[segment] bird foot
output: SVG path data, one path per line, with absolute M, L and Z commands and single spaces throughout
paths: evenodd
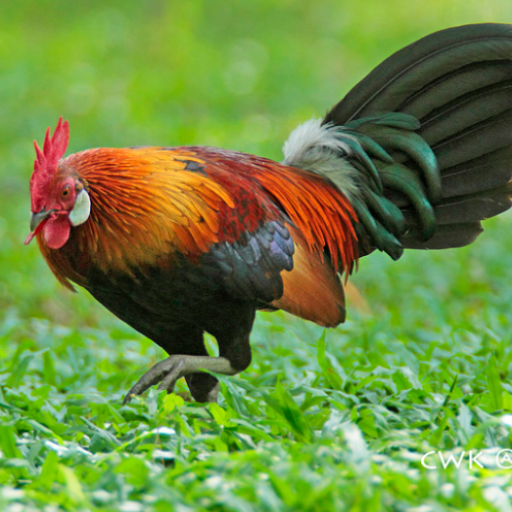
M 188 374 L 186 362 L 187 356 L 177 355 L 173 355 L 158 363 L 142 376 L 139 380 L 128 392 L 123 401 L 123 405 L 127 404 L 131 400 L 133 396 L 142 394 L 150 387 L 160 382 L 158 389 L 161 390 L 165 389 L 169 394 L 173 391 L 177 380 L 182 377 Z
M 158 389 L 165 390 L 169 393 L 173 391 L 177 380 L 182 377 L 190 376 L 188 379 L 189 384 L 194 383 L 191 389 L 192 394 L 197 401 L 216 401 L 218 393 L 218 383 L 215 377 L 203 373 L 204 377 L 196 376 L 201 370 L 205 370 L 223 374 L 232 375 L 238 372 L 231 367 L 230 361 L 223 357 L 196 356 L 184 355 L 173 355 L 156 364 L 146 373 L 139 380 L 128 392 L 123 401 L 123 405 L 128 404 L 134 395 L 140 395 L 153 385 L 160 383 Z

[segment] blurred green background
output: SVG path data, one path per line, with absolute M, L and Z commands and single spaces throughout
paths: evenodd
M 248 372 L 224 382 L 220 406 L 198 406 L 152 392 L 127 408 L 119 407 L 124 390 L 164 354 L 107 313 L 85 293 L 73 294 L 61 288 L 40 256 L 36 243 L 24 247 L 30 216 L 28 184 L 34 158 L 33 139 L 42 142 L 47 125 L 53 128 L 61 115 L 71 122 L 70 152 L 100 146 L 211 144 L 281 160 L 281 146 L 295 125 L 321 115 L 388 55 L 425 35 L 450 26 L 480 22 L 512 22 L 511 0 L 313 0 L 134 1 L 2 0 L 0 7 L 0 451 L 0 509 L 8 511 L 18 501 L 37 511 L 52 503 L 52 510 L 167 511 L 171 501 L 179 511 L 193 510 L 197 503 L 212 510 L 299 510 L 420 511 L 457 510 L 510 512 L 507 494 L 512 484 L 510 471 L 455 472 L 427 471 L 419 465 L 419 456 L 429 450 L 512 448 L 510 429 L 499 419 L 512 411 L 512 320 L 512 216 L 508 214 L 487 223 L 487 229 L 474 246 L 456 251 L 421 253 L 410 251 L 397 263 L 378 253 L 364 259 L 354 280 L 368 305 L 349 304 L 349 321 L 317 344 L 323 329 L 283 314 L 260 314 L 253 335 L 254 360 Z M 143 440 L 161 424 L 172 426 L 175 435 Z M 154 447 L 163 449 L 155 460 Z

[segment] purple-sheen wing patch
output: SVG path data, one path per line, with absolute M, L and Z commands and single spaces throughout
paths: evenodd
M 294 244 L 288 229 L 279 221 L 268 221 L 252 233 L 245 233 L 241 239 L 232 243 L 224 242 L 214 245 L 202 259 L 202 264 L 209 266 L 214 266 L 220 269 L 226 290 L 232 295 L 241 299 L 254 300 L 268 303 L 281 297 L 283 292 L 282 270 L 291 271 L 293 267 Z

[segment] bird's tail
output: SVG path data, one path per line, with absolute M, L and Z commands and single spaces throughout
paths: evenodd
M 323 121 L 310 121 L 294 131 L 285 145 L 285 163 L 320 173 L 335 183 L 349 198 L 358 216 L 357 230 L 361 256 L 379 248 L 397 260 L 405 248 L 438 249 L 463 246 L 473 242 L 482 230 L 480 221 L 503 212 L 511 206 L 512 148 L 512 25 L 480 24 L 447 29 L 424 38 L 389 57 L 355 87 L 328 113 Z

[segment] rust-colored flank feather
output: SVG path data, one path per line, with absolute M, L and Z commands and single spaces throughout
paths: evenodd
M 326 249 L 330 256 L 335 272 L 341 271 L 350 274 L 354 262 L 357 258 L 357 240 L 352 223 L 356 218 L 353 208 L 343 194 L 319 176 L 297 169 L 290 173 L 290 167 L 275 165 L 258 174 L 257 179 L 262 185 L 282 206 L 302 235 L 309 250 L 318 254 L 323 260 Z

